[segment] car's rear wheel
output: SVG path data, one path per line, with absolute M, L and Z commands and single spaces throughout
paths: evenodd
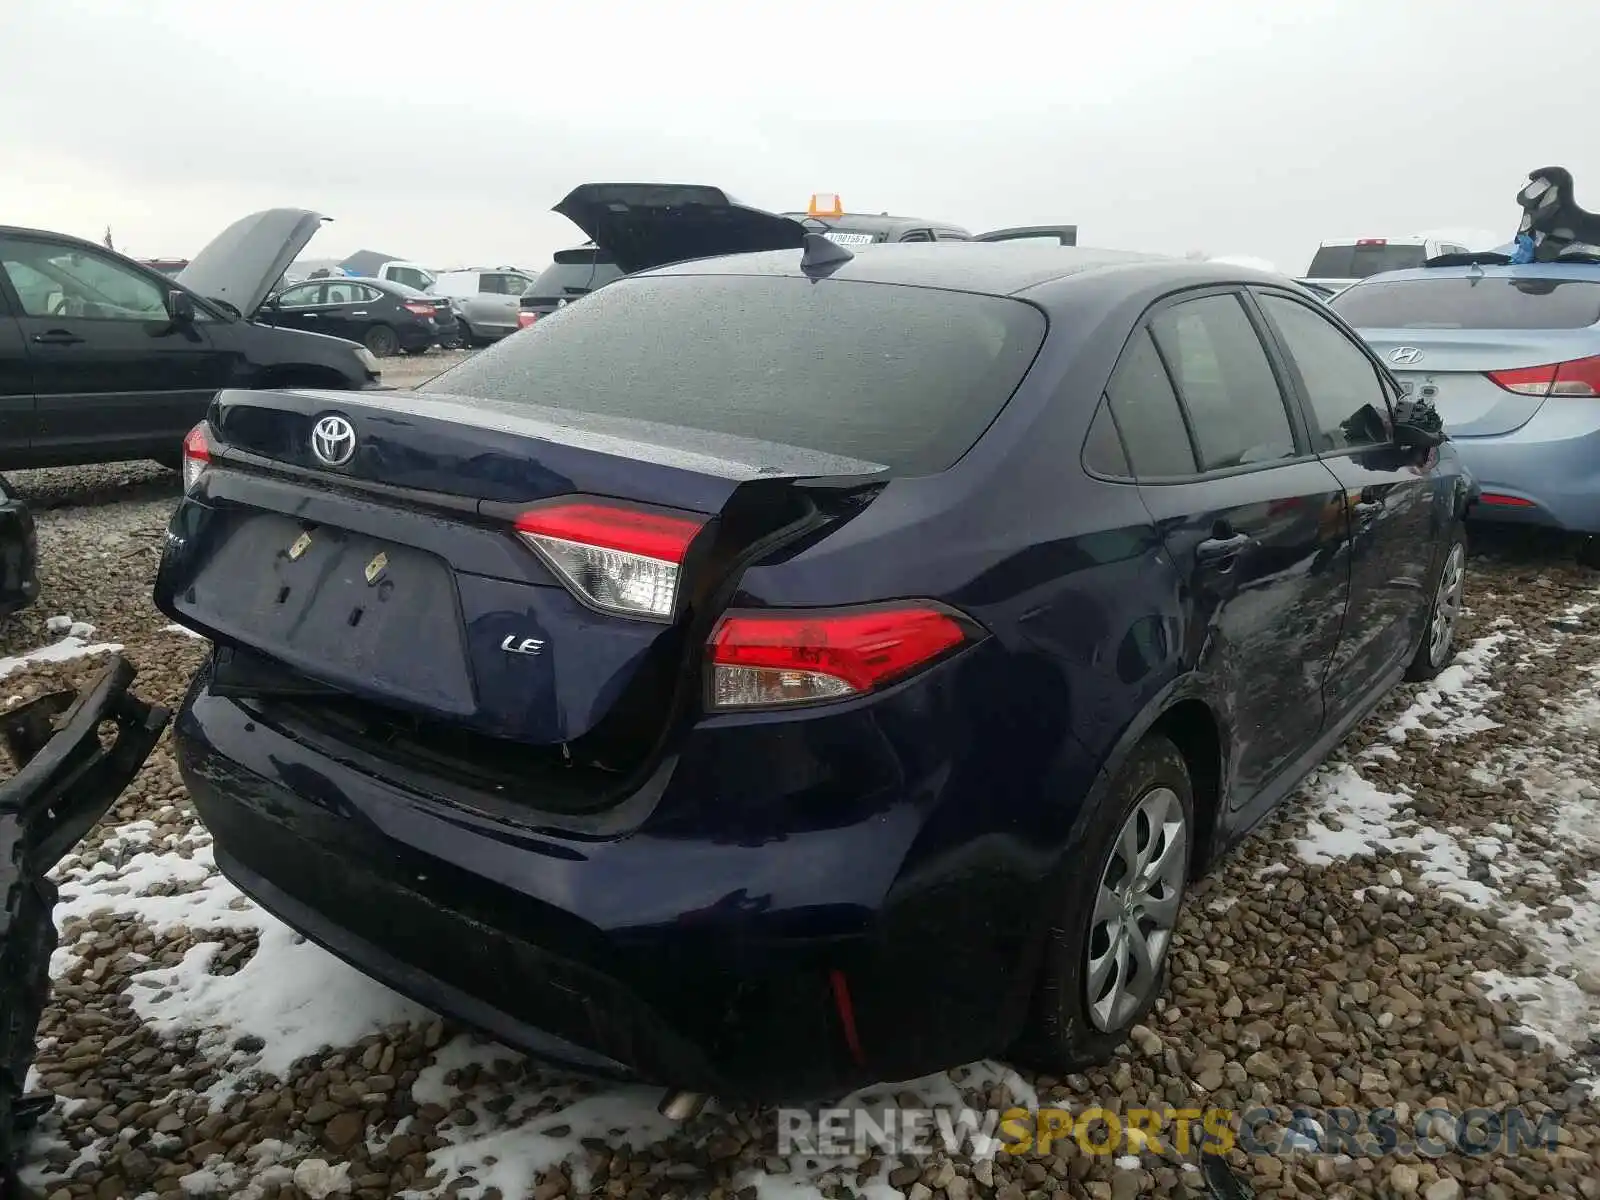
M 476 339 L 470 327 L 464 318 L 458 318 L 458 339 L 457 344 L 460 349 L 473 349 L 476 343 Z
M 1186 889 L 1192 845 L 1193 793 L 1187 766 L 1176 746 L 1164 736 L 1150 735 L 1141 742 L 1118 773 L 1063 881 L 1064 906 L 1048 937 L 1029 1025 L 1017 1047 L 1018 1055 L 1052 1071 L 1069 1071 L 1105 1061 L 1153 1006 L 1164 986 L 1165 966 Z
M 1422 640 L 1414 657 L 1405 674 L 1406 680 L 1416 682 L 1434 678 L 1449 664 L 1454 654 L 1454 643 L 1464 599 L 1467 546 L 1464 527 L 1458 523 L 1447 546 L 1439 574 L 1435 581 Z
M 399 339 L 394 330 L 386 325 L 374 325 L 367 332 L 363 340 L 366 347 L 374 356 L 381 358 L 394 356 L 399 350 Z

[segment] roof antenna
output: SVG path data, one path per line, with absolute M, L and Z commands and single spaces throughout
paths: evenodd
M 800 267 L 809 276 L 814 273 L 820 275 L 829 273 L 840 264 L 854 259 L 855 255 L 845 247 L 822 234 L 806 232 L 803 239 L 803 252 Z

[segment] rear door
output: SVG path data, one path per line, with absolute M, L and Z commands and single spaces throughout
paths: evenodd
M 215 320 L 202 311 L 194 324 L 175 326 L 166 312 L 168 280 L 74 243 L 15 236 L 0 239 L 0 262 L 20 303 L 19 328 L 29 351 L 36 400 L 32 447 L 34 455 L 140 454 L 175 448 L 185 432 L 202 416 L 214 392 L 228 380 L 228 357 L 214 349 L 206 329 Z
M 1415 391 L 1435 404 L 1451 437 L 1497 436 L 1516 431 L 1536 415 L 1556 388 L 1555 372 L 1538 369 L 1588 358 L 1600 347 L 1600 271 L 1590 278 L 1511 274 L 1501 272 L 1455 273 L 1362 283 L 1340 294 L 1329 305 L 1363 337 L 1398 380 L 1404 393 Z
M 993 231 L 972 236 L 970 240 L 990 242 L 1033 240 L 1066 246 L 1075 246 L 1077 242 L 1077 225 L 1057 225 L 1055 226 L 1037 226 L 1017 227 Z
M 1352 536 L 1352 573 L 1349 611 L 1329 678 L 1330 712 L 1341 713 L 1361 700 L 1380 679 L 1405 665 L 1421 632 L 1443 521 L 1451 518 L 1434 503 L 1434 480 L 1416 452 L 1394 446 L 1388 432 L 1392 418 L 1390 384 L 1367 351 L 1313 302 L 1284 291 L 1257 288 L 1255 295 L 1274 332 L 1304 408 L 1315 448 L 1343 487 Z
M 325 285 L 318 310 L 320 321 L 319 331 L 350 340 L 360 342 L 368 329 L 380 319 L 372 312 L 373 302 L 380 294 L 368 286 L 352 281 L 328 281 Z
M 1109 403 L 1143 496 L 1193 602 L 1186 642 L 1228 728 L 1233 776 L 1227 791 L 1236 805 L 1245 805 L 1288 763 L 1315 741 L 1324 726 L 1323 680 L 1337 643 L 1349 590 L 1345 519 L 1339 482 L 1314 455 L 1270 361 L 1258 328 L 1239 290 L 1220 289 L 1182 296 L 1158 306 L 1131 339 L 1108 389 Z
M 520 298 L 531 282 L 525 275 L 509 272 L 484 272 L 480 274 L 478 302 L 482 313 L 481 324 L 487 327 L 486 332 L 502 336 L 516 329 Z

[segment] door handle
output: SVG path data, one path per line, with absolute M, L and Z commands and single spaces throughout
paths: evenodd
M 1196 558 L 1201 565 L 1217 567 L 1224 571 L 1230 570 L 1239 553 L 1255 541 L 1248 535 L 1232 532 L 1225 527 L 1214 530 L 1214 536 L 1200 542 L 1196 547 Z
M 34 335 L 31 340 L 36 344 L 49 345 L 67 345 L 83 343 L 85 339 L 66 330 L 57 329 Z

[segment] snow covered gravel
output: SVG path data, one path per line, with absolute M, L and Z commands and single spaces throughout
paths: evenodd
M 1306 1153 L 1231 1161 L 1259 1196 L 1600 1197 L 1600 750 L 1600 576 L 1509 543 L 1474 561 L 1459 663 L 1431 686 L 1404 689 L 1354 734 L 1293 801 L 1192 896 L 1173 957 L 1169 998 L 1112 1064 L 1078 1077 L 1018 1076 L 991 1063 L 879 1090 L 899 1103 L 1257 1106 L 1390 1106 L 1402 1112 L 1516 1105 L 1561 1116 L 1560 1149 L 1519 1155 L 1360 1158 Z M 776 1156 L 773 1113 L 710 1111 L 678 1130 L 655 1114 L 656 1092 L 572 1078 L 470 1036 L 343 966 L 252 906 L 217 874 L 164 742 L 110 816 L 57 872 L 62 889 L 55 997 L 43 1023 L 36 1082 L 59 1097 L 36 1136 L 32 1184 L 52 1200 L 155 1196 L 312 1197 L 659 1198 L 955 1200 L 1197 1195 L 1206 1185 L 1178 1152 L 1095 1157 L 1058 1144 L 1054 1157 L 816 1163 Z M 206 646 L 160 617 L 147 598 L 177 477 L 149 463 L 13 474 L 13 482 L 38 505 L 44 581 L 41 603 L 0 626 L 0 704 L 87 678 L 99 652 L 118 646 L 140 667 L 139 692 L 174 706 Z

